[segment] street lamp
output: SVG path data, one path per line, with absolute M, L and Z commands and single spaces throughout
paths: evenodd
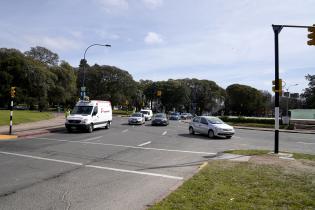
M 288 104 L 290 93 L 289 92 L 290 87 L 296 86 L 299 84 L 291 84 L 293 85 L 289 85 L 286 89 L 285 87 L 287 93 L 289 94 L 286 98 L 287 98 L 286 103 L 287 101 L 286 106 L 286 116 L 288 116 Z
M 89 46 L 88 46 L 85 51 L 84 53 L 84 57 L 83 62 L 84 60 L 83 67 L 83 84 L 81 88 L 81 99 L 84 99 L 86 93 L 85 80 L 85 66 L 87 63 L 86 58 L 86 54 L 89 48 L 93 47 L 91 46 L 96 46 L 111 47 L 111 45 L 107 44 L 93 44 Z

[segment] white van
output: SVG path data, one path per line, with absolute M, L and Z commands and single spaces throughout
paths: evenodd
M 105 127 L 107 130 L 110 126 L 112 121 L 112 110 L 111 103 L 108 101 L 90 100 L 92 101 L 79 100 L 81 101 L 77 102 L 71 113 L 67 118 L 65 124 L 66 129 L 67 128 L 68 132 L 70 132 L 74 129 L 83 129 L 91 133 L 95 127 L 96 128 Z
M 152 110 L 148 109 L 141 109 L 140 112 L 144 114 L 146 122 L 147 120 L 151 120 L 153 116 L 153 114 Z

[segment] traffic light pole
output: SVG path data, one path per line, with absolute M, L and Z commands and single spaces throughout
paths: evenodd
M 273 25 L 274 34 L 275 46 L 275 91 L 276 89 L 275 94 L 275 138 L 274 153 L 276 153 L 276 155 L 279 151 L 279 90 L 279 66 L 279 40 L 278 38 L 281 31 L 283 27 L 281 26 L 275 26 Z
M 274 153 L 276 153 L 276 155 L 279 151 L 279 90 L 280 92 L 279 87 L 279 35 L 281 31 L 284 27 L 297 28 L 315 28 L 314 26 L 307 26 L 287 25 L 272 25 L 274 33 L 275 49 L 275 136 L 274 140 L 275 142 L 274 149 Z
M 10 128 L 9 132 L 10 136 L 12 133 L 12 128 L 13 122 L 12 124 L 13 114 L 13 98 L 11 98 L 10 113 Z

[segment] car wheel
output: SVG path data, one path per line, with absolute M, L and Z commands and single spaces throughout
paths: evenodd
M 209 130 L 208 133 L 208 137 L 210 138 L 214 138 L 214 132 L 211 130 Z
M 108 121 L 105 127 L 105 129 L 109 129 L 110 127 L 110 121 Z
M 93 131 L 93 127 L 94 129 L 93 124 L 90 124 L 88 127 L 88 133 L 92 133 Z
M 192 128 L 194 127 L 189 127 L 189 134 L 190 134 L 194 135 L 195 133 L 194 129 Z
M 231 139 L 232 136 L 226 136 L 227 139 Z

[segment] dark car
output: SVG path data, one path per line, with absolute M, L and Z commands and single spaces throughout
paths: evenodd
M 171 114 L 169 119 L 172 120 L 180 120 L 180 118 L 181 118 L 179 113 L 178 112 L 175 112 L 171 113 Z
M 169 124 L 168 118 L 167 118 L 166 114 L 162 113 L 158 113 L 154 115 L 151 123 L 153 125 L 165 125 L 165 126 Z

